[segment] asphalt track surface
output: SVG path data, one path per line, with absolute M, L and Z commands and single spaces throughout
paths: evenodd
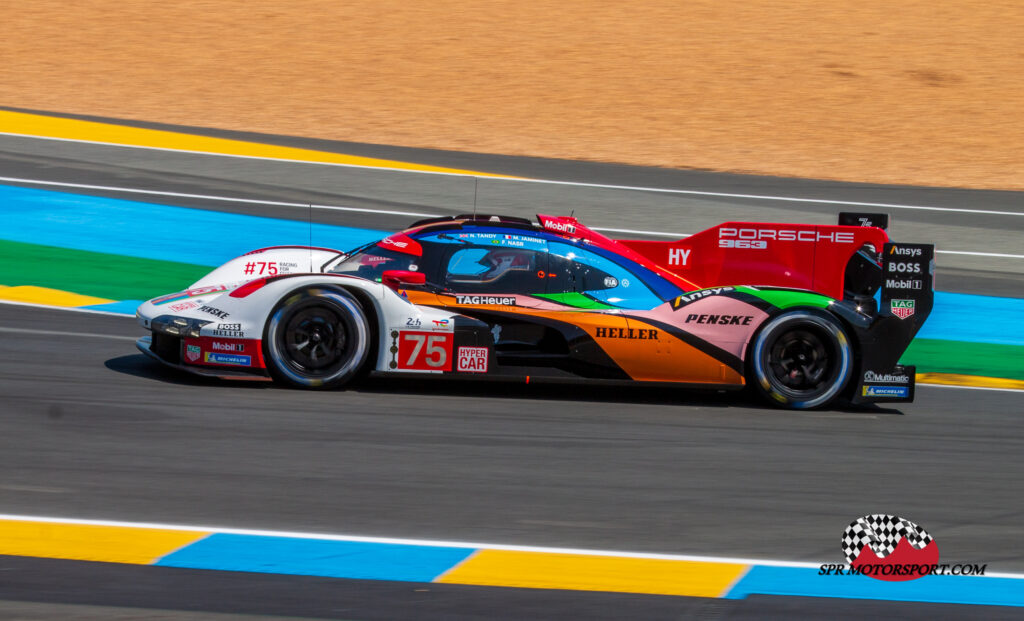
M 921 523 L 940 542 L 943 561 L 988 563 L 989 571 L 1024 571 L 1024 497 L 1017 491 L 1024 474 L 1021 393 L 919 385 L 916 403 L 891 409 L 791 413 L 768 409 L 742 395 L 576 386 L 376 380 L 347 392 L 316 393 L 204 381 L 161 368 L 135 352 L 132 340 L 142 331 L 128 318 L 5 305 L 0 307 L 0 406 L 5 424 L 0 440 L 0 503 L 5 513 L 284 530 L 837 563 L 841 531 L 857 516 L 878 512 L 899 514 Z M 86 607 L 76 612 L 103 618 L 105 606 L 336 618 L 580 616 L 686 616 L 738 618 L 805 613 L 939 614 L 938 607 L 756 597 L 742 602 L 431 585 L 419 592 L 411 585 L 197 572 L 136 567 L 82 567 L 74 563 L 6 557 L 0 564 L 55 578 L 0 588 L 0 599 Z M 472 210 L 473 192 L 466 179 L 155 152 L 4 137 L 0 139 L 0 173 L 4 176 L 190 193 L 444 214 Z M 501 172 L 626 185 L 696 187 L 709 191 L 1020 211 L 1020 194 L 864 186 L 494 157 L 416 153 L 365 146 L 371 155 Z M 582 219 L 605 227 L 690 232 L 724 219 L 832 221 L 839 206 L 659 194 L 489 181 L 476 184 L 477 203 L 500 213 L 564 212 L 574 202 Z M 898 215 L 897 226 L 914 223 L 903 239 L 943 240 L 941 247 L 1020 254 L 1022 217 L 909 210 Z M 1021 260 L 947 255 L 939 260 L 940 288 L 974 293 L 1021 295 Z M 318 209 L 317 221 L 385 229 L 397 229 L 414 217 Z M 136 199 L 305 220 L 306 214 L 273 207 L 205 200 L 131 197 Z M 166 597 L 168 585 L 196 590 L 194 606 Z M 26 607 L 25 615 L 55 610 Z

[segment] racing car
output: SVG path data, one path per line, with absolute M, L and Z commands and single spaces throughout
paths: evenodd
M 229 261 L 183 291 L 148 300 L 137 311 L 138 322 L 152 334 L 136 342 L 142 352 L 167 365 L 201 375 L 238 380 L 271 380 L 302 388 L 338 388 L 370 374 L 516 378 L 530 380 L 676 383 L 707 389 L 752 389 L 777 406 L 798 409 L 824 407 L 839 399 L 854 403 L 913 401 L 916 369 L 897 362 L 933 308 L 934 245 L 892 242 L 886 234 L 887 215 L 843 213 L 837 225 L 728 222 L 681 239 L 666 241 L 611 239 L 571 217 L 538 215 L 536 221 L 518 217 L 469 214 L 418 220 L 407 229 L 348 252 L 319 247 L 285 246 L 259 249 Z

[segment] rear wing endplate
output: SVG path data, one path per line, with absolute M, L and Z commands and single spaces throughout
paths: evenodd
M 860 376 L 852 395 L 854 403 L 913 400 L 915 367 L 898 365 L 899 360 L 932 311 L 934 298 L 934 244 L 889 243 L 884 244 L 882 255 L 882 282 L 878 315 L 874 322 L 862 335 L 862 360 Z

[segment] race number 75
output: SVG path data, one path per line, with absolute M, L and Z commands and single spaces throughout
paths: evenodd
M 412 331 L 402 331 L 400 335 L 398 347 L 398 368 L 406 370 L 435 371 L 451 371 L 452 361 L 453 334 Z

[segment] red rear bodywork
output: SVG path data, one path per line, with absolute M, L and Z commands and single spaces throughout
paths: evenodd
M 584 238 L 635 259 L 637 255 L 644 259 L 642 263 L 656 265 L 659 271 L 669 273 L 691 290 L 716 286 L 741 284 L 789 287 L 811 290 L 837 299 L 843 299 L 845 268 L 854 254 L 867 244 L 880 251 L 889 238 L 883 229 L 871 226 L 856 226 L 728 222 L 679 240 L 665 241 L 611 240 L 585 227 L 573 218 L 538 216 L 545 229 L 571 237 Z

